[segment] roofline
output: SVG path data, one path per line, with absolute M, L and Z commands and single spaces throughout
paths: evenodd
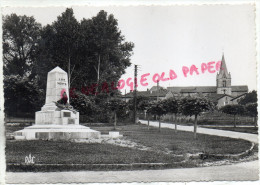
M 226 96 L 228 96 L 232 98 L 235 98 L 233 97 L 232 96 L 227 94 L 223 94 L 224 95 L 216 99 L 218 100 Z
M 230 100 L 232 101 L 238 98 L 247 94 L 248 93 L 244 93 L 240 95 Z

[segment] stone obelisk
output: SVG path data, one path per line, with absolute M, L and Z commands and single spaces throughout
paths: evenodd
M 36 119 L 35 123 L 36 125 L 49 124 L 64 125 L 71 124 L 79 124 L 79 113 L 73 113 L 72 111 L 68 110 L 62 110 L 60 111 L 58 107 L 54 103 L 61 99 L 64 92 L 67 94 L 68 98 L 68 103 L 69 101 L 68 79 L 67 73 L 65 71 L 58 67 L 56 67 L 48 73 L 47 80 L 46 99 L 45 104 L 42 108 L 41 111 L 36 112 Z
M 91 138 L 100 138 L 100 132 L 93 130 L 88 127 L 83 126 L 79 124 L 79 112 L 69 110 L 65 110 L 57 107 L 55 103 L 56 102 L 61 99 L 62 96 L 65 92 L 69 101 L 68 77 L 66 72 L 60 68 L 56 67 L 48 73 L 47 80 L 47 84 L 45 105 L 40 109 L 42 110 L 35 113 L 35 125 L 30 126 L 23 129 L 14 133 L 15 139 L 32 140 L 36 139 L 51 140 L 51 139 L 58 140 L 80 139 Z

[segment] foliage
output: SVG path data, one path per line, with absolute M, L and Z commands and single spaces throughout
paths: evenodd
M 125 73 L 125 69 L 131 65 L 130 59 L 134 45 L 130 42 L 125 42 L 124 37 L 118 27 L 118 22 L 111 13 L 109 16 L 103 9 L 96 16 L 90 19 L 83 19 L 80 24 L 81 26 L 81 36 L 80 41 L 82 61 L 88 63 L 87 67 L 83 69 L 84 73 L 79 80 L 80 84 L 86 83 L 87 82 L 101 84 L 104 82 L 110 83 L 114 81 L 116 84 L 119 79 L 121 75 Z M 88 73 L 85 72 L 87 69 Z
M 105 104 L 105 106 L 109 112 L 114 113 L 116 113 L 117 114 L 119 118 L 125 118 L 128 114 L 129 111 L 128 106 L 126 102 L 120 99 L 112 99 L 108 101 Z
M 180 110 L 182 114 L 190 116 L 195 115 L 199 115 L 203 112 L 209 111 L 213 111 L 215 108 L 215 104 L 206 98 L 202 97 L 184 97 L 186 98 L 182 98 L 180 102 Z
M 149 97 L 141 96 L 137 96 L 136 99 L 137 111 L 141 111 L 146 110 L 146 106 L 147 106 L 149 101 Z M 132 112 L 134 109 L 134 100 L 133 98 L 129 100 L 128 103 L 129 108 Z
M 252 92 L 247 93 L 244 97 L 239 100 L 239 104 L 244 105 L 248 104 L 249 103 L 256 103 L 257 101 L 257 91 L 253 90 Z
M 258 106 L 257 103 L 249 103 L 245 105 L 245 114 L 253 117 L 257 117 L 258 114 L 257 107 Z
M 40 109 L 44 101 L 43 92 L 39 87 L 38 81 L 34 72 L 35 59 L 37 55 L 38 51 L 38 43 L 41 37 L 40 33 L 41 25 L 35 21 L 34 17 L 22 16 L 17 16 L 15 13 L 10 15 L 4 16 L 3 21 L 3 56 L 4 68 L 3 66 L 4 74 L 4 86 L 5 108 L 5 113 L 9 116 L 17 116 L 26 117 L 26 115 L 32 117 L 34 116 L 34 112 Z
M 84 115 L 91 116 L 95 114 L 97 110 L 97 108 L 95 104 L 95 101 L 93 97 L 90 97 L 85 95 L 80 92 L 74 92 L 74 96 L 71 96 L 70 99 L 70 103 L 73 107 L 75 109 L 82 115 Z
M 220 111 L 222 111 L 224 113 L 234 115 L 240 115 L 244 113 L 244 107 L 242 105 L 238 105 L 239 104 L 235 105 L 228 105 L 221 107 Z
M 27 115 L 33 118 L 35 110 L 40 110 L 40 108 L 43 104 L 44 100 L 43 91 L 40 90 L 35 81 L 36 80 L 31 80 L 27 77 L 21 77 L 18 75 L 12 75 L 8 76 L 5 76 L 4 80 L 5 108 L 5 113 L 10 116 L 20 116 L 22 117 Z
M 180 105 L 180 109 L 182 114 L 192 116 L 194 115 L 195 116 L 194 129 L 194 138 L 197 139 L 197 119 L 198 115 L 199 115 L 203 112 L 209 111 L 213 111 L 215 108 L 215 104 L 208 99 L 203 97 L 186 97 L 182 99 L 181 98 Z
M 138 110 L 140 110 L 144 111 L 145 110 L 149 112 L 151 106 L 151 102 L 147 99 L 145 99 L 139 102 L 137 108 L 138 106 Z
M 3 21 L 3 53 L 4 71 L 4 75 L 18 75 L 21 77 L 25 76 L 30 77 L 31 80 L 34 76 L 33 75 L 33 70 L 35 59 L 37 55 L 39 41 L 41 37 L 41 25 L 35 21 L 34 17 L 22 16 L 17 16 L 15 13 L 10 15 L 4 16 Z
M 119 94 L 119 90 L 111 90 L 111 82 L 117 83 L 121 75 L 125 73 L 125 69 L 131 65 L 130 60 L 134 44 L 130 42 L 126 42 L 124 37 L 118 27 L 118 22 L 111 13 L 109 16 L 104 10 L 100 11 L 96 16 L 89 19 L 84 19 L 80 22 L 74 17 L 73 9 L 68 8 L 51 24 L 42 28 L 40 24 L 36 22 L 33 17 L 21 16 L 14 14 L 3 17 L 3 48 L 5 84 L 5 92 L 13 92 L 17 94 L 6 93 L 5 98 L 13 102 L 18 103 L 17 107 L 22 107 L 22 101 L 18 101 L 14 98 L 23 95 L 22 99 L 26 99 L 30 102 L 30 96 L 38 96 L 38 94 L 29 95 L 29 90 L 25 91 L 20 88 L 16 88 L 16 84 L 9 80 L 11 79 L 10 75 L 19 75 L 17 79 L 28 78 L 27 82 L 34 86 L 39 92 L 43 93 L 39 99 L 40 100 L 45 97 L 47 78 L 47 73 L 56 66 L 58 66 L 67 71 L 69 80 L 70 87 L 75 88 L 79 90 L 94 83 L 99 83 L 97 90 L 105 82 L 109 84 L 110 94 L 102 94 L 103 100 L 107 99 L 109 96 L 114 97 Z M 93 114 L 93 111 L 85 110 L 78 100 L 72 99 L 72 104 L 84 114 Z M 27 110 L 30 112 L 35 112 L 37 106 L 42 106 L 44 100 L 39 103 L 33 97 L 31 100 L 35 100 Z M 79 94 L 79 98 L 83 98 L 83 102 L 87 107 L 92 103 L 89 103 L 85 96 Z M 7 110 L 12 110 L 12 104 L 5 104 Z M 103 109 L 100 105 L 97 111 L 102 113 Z M 15 92 L 7 88 L 18 89 Z M 11 87 L 12 83 L 15 86 Z
M 172 113 L 176 114 L 180 112 L 179 105 L 180 107 L 180 101 L 173 97 L 172 98 L 166 99 L 165 98 L 164 103 L 167 108 L 166 108 L 168 113 Z
M 56 21 L 55 21 L 50 25 L 45 26 L 42 31 L 42 39 L 40 44 L 41 52 L 37 59 L 38 61 L 37 72 L 42 75 L 46 78 L 46 73 L 57 66 L 58 66 L 65 70 L 68 74 L 69 86 L 74 81 L 78 74 L 76 70 L 80 68 L 79 62 L 79 58 L 78 45 L 80 25 L 74 16 L 73 10 L 71 8 L 67 8 L 66 11 L 61 14 L 61 16 L 58 16 Z
M 160 117 L 161 116 L 167 113 L 167 108 L 164 103 L 164 101 L 160 100 L 158 101 L 156 101 L 152 102 L 149 110 L 150 113 L 156 115 Z
M 103 83 L 109 84 L 109 90 L 110 92 L 114 91 L 110 85 L 113 81 L 116 85 L 121 75 L 125 73 L 125 69 L 131 65 L 130 60 L 131 54 L 132 56 L 133 43 L 124 41 L 124 37 L 118 27 L 117 21 L 112 14 L 108 15 L 104 10 L 100 11 L 96 16 L 89 19 L 84 19 L 79 22 L 76 20 L 72 9 L 68 8 L 57 19 L 54 23 L 43 28 L 41 46 L 41 57 L 38 58 L 39 70 L 45 70 L 44 75 L 51 69 L 58 66 L 67 71 L 70 82 L 70 86 L 79 90 L 83 87 L 90 86 L 97 84 L 97 90 L 100 90 Z

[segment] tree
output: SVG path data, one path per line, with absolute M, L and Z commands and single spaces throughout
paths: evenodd
M 158 116 L 159 122 L 159 131 L 161 131 L 161 116 L 167 113 L 167 110 L 165 105 L 163 101 L 161 100 L 157 102 L 154 102 L 152 103 L 150 108 L 149 111 L 153 114 Z
M 179 107 L 180 105 L 179 100 L 178 100 L 173 97 L 172 98 L 166 99 L 164 101 L 165 105 L 167 108 L 167 113 L 173 114 L 175 115 L 175 119 L 174 121 L 172 117 L 172 121 L 175 122 L 175 131 L 177 131 L 177 125 L 176 121 L 177 115 L 180 111 Z
M 235 105 L 228 105 L 221 107 L 220 111 L 222 111 L 224 113 L 229 114 L 234 116 L 234 127 L 236 127 L 236 116 L 239 115 L 243 114 L 244 112 L 245 111 L 243 106 L 242 105 L 238 105 L 239 104 Z
M 37 83 L 33 80 L 29 80 L 28 77 L 21 77 L 18 75 L 9 75 L 4 77 L 4 83 L 5 87 L 4 88 L 5 100 L 4 105 L 5 103 L 5 113 L 9 116 L 17 116 L 22 117 L 24 116 L 33 117 L 36 110 L 40 110 L 41 105 L 42 107 L 42 103 L 44 100 L 44 96 L 42 96 L 43 92 L 37 85 Z
M 145 109 L 147 112 L 147 117 L 148 119 L 147 118 L 148 122 L 148 129 L 149 131 L 150 121 L 150 116 L 152 109 L 153 105 L 155 102 L 148 101 L 148 103 L 147 101 L 145 105 Z
M 21 77 L 25 76 L 31 79 L 34 77 L 32 70 L 34 66 L 34 62 L 37 55 L 39 42 L 41 37 L 41 25 L 35 21 L 34 17 L 22 16 L 17 16 L 15 13 L 10 15 L 4 16 L 3 21 L 3 53 L 4 71 L 4 75 L 18 75 Z
M 57 20 L 52 23 L 52 25 L 47 25 L 43 30 L 42 35 L 42 39 L 41 44 L 43 55 L 47 56 L 47 60 L 43 60 L 42 58 L 38 58 L 40 67 L 39 71 L 44 69 L 45 74 L 53 68 L 58 66 L 66 70 L 68 74 L 68 81 L 69 87 L 73 82 L 79 74 L 75 71 L 80 68 L 79 59 L 78 44 L 80 32 L 79 33 L 80 28 L 80 24 L 74 16 L 73 9 L 68 7 L 65 12 L 62 13 L 62 15 L 57 17 Z
M 257 124 L 257 117 L 258 113 L 257 108 L 257 91 L 253 90 L 252 92 L 247 93 L 244 97 L 239 100 L 239 104 L 245 106 L 245 114 L 254 118 L 254 123 L 256 128 Z
M 249 103 L 256 103 L 257 101 L 257 91 L 253 90 L 252 92 L 247 93 L 244 97 L 239 100 L 239 104 L 241 105 L 245 105 Z
M 257 125 L 257 118 L 258 114 L 257 107 L 257 103 L 249 103 L 245 105 L 245 114 L 253 117 L 254 119 L 254 124 L 256 128 Z
M 112 99 L 105 103 L 107 104 L 105 105 L 110 112 L 114 115 L 114 130 L 116 130 L 117 120 L 117 115 L 122 115 L 120 116 L 126 115 L 128 111 L 128 107 L 126 102 L 120 99 Z
M 137 96 L 136 99 L 137 111 L 144 111 L 146 106 L 147 102 L 149 102 L 149 97 L 141 96 Z M 133 98 L 129 100 L 128 103 L 129 109 L 133 111 L 134 109 L 134 100 Z
M 82 21 L 78 22 L 74 16 L 73 10 L 69 8 L 59 16 L 53 24 L 45 26 L 42 31 L 41 52 L 38 58 L 39 68 L 38 70 L 40 75 L 44 71 L 44 75 L 53 68 L 58 66 L 67 71 L 69 80 L 70 86 L 79 90 L 89 87 L 96 86 L 95 90 L 98 92 L 103 84 L 109 84 L 108 87 L 110 94 L 106 92 L 106 96 L 114 94 L 118 91 L 115 87 L 122 74 L 125 74 L 125 69 L 131 65 L 130 59 L 134 45 L 130 42 L 125 42 L 124 37 L 118 27 L 117 21 L 112 14 L 108 16 L 105 11 L 100 11 L 96 16 L 89 19 L 83 19 Z M 45 76 L 41 77 L 45 80 Z M 96 97 L 98 93 L 94 93 Z
M 184 97 L 186 98 L 182 98 L 180 102 L 180 109 L 182 114 L 190 116 L 195 116 L 194 127 L 194 137 L 196 140 L 197 136 L 197 119 L 198 117 L 202 112 L 211 111 L 215 109 L 215 105 L 211 101 L 206 98 L 202 97 Z
M 4 78 L 5 112 L 8 116 L 22 116 L 27 115 L 31 117 L 33 116 L 35 111 L 39 110 L 44 101 L 44 94 L 42 90 L 39 86 L 39 82 L 36 77 L 37 76 L 34 70 L 35 64 L 35 60 L 37 56 L 39 49 L 39 42 L 41 38 L 41 25 L 35 21 L 34 17 L 22 16 L 18 16 L 15 14 L 4 16 L 3 21 L 3 46 Z
M 138 101 L 137 106 L 137 110 L 143 111 L 147 111 L 144 113 L 147 113 L 148 127 L 148 131 L 149 129 L 150 114 L 151 104 L 152 106 L 151 102 L 150 102 L 148 97 L 138 98 L 137 96 L 137 103 Z
M 96 109 L 97 109 L 94 98 L 81 93 L 82 92 L 75 92 L 74 90 L 73 95 L 72 97 L 70 93 L 70 103 L 73 107 L 74 108 L 79 111 L 80 114 L 83 115 L 91 116 L 96 113 Z
M 110 83 L 113 82 L 117 83 L 121 75 L 125 73 L 125 69 L 131 65 L 130 59 L 134 45 L 133 43 L 124 41 L 124 37 L 118 27 L 118 23 L 112 14 L 108 15 L 103 9 L 97 15 L 91 19 L 83 19 L 81 22 L 81 46 L 80 50 L 83 55 L 83 60 L 88 62 L 89 66 L 88 67 L 92 75 L 89 79 L 93 82 L 94 81 L 93 77 L 95 77 L 96 84 L 101 84 L 104 82 Z

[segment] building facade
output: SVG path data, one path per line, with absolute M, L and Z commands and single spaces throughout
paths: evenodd
M 248 91 L 248 85 L 232 86 L 232 80 L 231 75 L 228 71 L 225 59 L 223 53 L 222 57 L 220 69 L 216 76 L 216 86 L 181 86 L 167 87 L 167 89 L 160 87 L 155 86 L 150 89 L 151 90 L 147 89 L 147 91 L 141 91 L 137 92 L 137 96 L 147 96 L 153 99 L 163 99 L 173 97 L 184 97 L 189 96 L 194 97 L 198 96 L 202 97 L 206 97 L 216 103 L 219 108 L 228 104 L 237 104 L 239 99 L 243 97 Z M 129 93 L 125 95 L 126 100 L 133 97 L 133 92 Z

